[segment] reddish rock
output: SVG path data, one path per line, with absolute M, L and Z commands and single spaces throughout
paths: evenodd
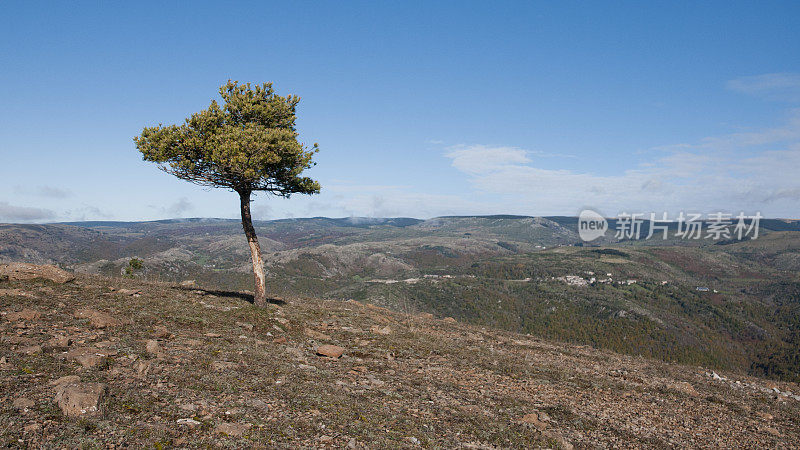
M 73 417 L 78 417 L 88 415 L 99 415 L 101 412 L 101 402 L 104 396 L 106 389 L 105 385 L 100 383 L 68 383 L 58 387 L 54 400 L 58 405 L 66 416 Z
M 157 354 L 161 352 L 161 347 L 159 343 L 155 340 L 150 339 L 146 343 L 146 352 L 150 354 Z
M 32 345 L 34 346 L 30 346 L 24 347 L 18 350 L 19 353 L 26 355 L 32 355 L 41 354 L 42 352 L 42 347 L 39 345 Z
M 64 349 L 69 347 L 72 343 L 72 339 L 66 336 L 57 335 L 53 337 L 44 344 L 45 348 L 52 349 Z
M 40 314 L 38 311 L 28 308 L 22 310 L 17 312 L 10 312 L 5 316 L 8 320 L 13 322 L 18 321 L 32 321 L 36 320 L 40 318 Z
M 316 350 L 316 354 L 327 357 L 331 358 L 336 359 L 342 356 L 345 351 L 346 350 L 342 347 L 334 345 L 321 345 Z
M 100 329 L 122 325 L 122 321 L 115 318 L 109 314 L 104 312 L 88 309 L 82 309 L 75 312 L 74 316 L 79 319 L 88 319 L 92 327 Z
M 34 407 L 35 405 L 35 401 L 23 397 L 19 397 L 21 398 L 16 398 L 13 402 L 13 407 L 20 411 L 25 411 Z
M 392 330 L 392 328 L 388 326 L 386 326 L 382 328 L 381 327 L 376 325 L 371 327 L 371 332 L 375 334 L 383 335 L 387 335 L 391 334 Z
M 172 337 L 173 335 L 166 327 L 162 326 L 156 326 L 154 329 L 154 336 L 158 339 L 167 339 Z
M 547 428 L 549 426 L 541 420 L 539 413 L 534 412 L 525 415 L 520 419 L 520 423 L 532 426 L 538 430 L 541 431 Z
M 80 347 L 78 348 L 74 348 L 67 352 L 65 356 L 67 359 L 77 361 L 83 368 L 94 368 L 102 366 L 105 363 L 109 353 L 107 352 L 95 347 Z
M 309 328 L 305 328 L 304 330 L 304 334 L 309 337 L 313 339 L 322 340 L 331 340 L 332 338 L 328 335 L 318 331 Z
M 76 278 L 70 273 L 51 265 L 38 265 L 23 263 L 11 263 L 9 264 L 0 264 L 0 278 L 7 278 L 12 281 L 22 281 L 40 278 L 49 280 L 55 283 L 61 284 L 69 282 Z

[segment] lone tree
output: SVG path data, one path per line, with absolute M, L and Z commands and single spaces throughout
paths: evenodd
M 296 107 L 301 98 L 291 95 L 283 97 L 275 94 L 271 82 L 253 86 L 230 80 L 218 90 L 225 103 L 222 107 L 214 100 L 206 110 L 194 114 L 181 125 L 146 127 L 134 141 L 144 160 L 157 163 L 160 169 L 179 178 L 203 186 L 225 188 L 239 193 L 242 224 L 251 251 L 255 285 L 254 304 L 261 306 L 266 305 L 265 277 L 259 242 L 251 219 L 250 204 L 253 192 L 261 191 L 286 198 L 295 193 L 310 194 L 320 193 L 320 183 L 302 175 L 303 171 L 315 165 L 311 157 L 320 150 L 315 142 L 310 148 L 298 141 L 298 133 L 295 127 Z

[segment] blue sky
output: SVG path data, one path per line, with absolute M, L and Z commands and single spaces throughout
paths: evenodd
M 238 217 L 236 194 L 202 188 L 173 178 L 142 161 L 131 140 L 146 125 L 181 122 L 186 116 L 207 106 L 225 80 L 273 81 L 278 92 L 301 95 L 298 126 L 304 142 L 319 142 L 318 166 L 309 172 L 324 186 L 321 196 L 281 199 L 258 196 L 253 207 L 257 218 L 325 216 L 409 216 L 422 218 L 455 214 L 575 215 L 586 206 L 611 216 L 622 212 L 731 211 L 800 219 L 800 2 L 338 2 L 221 3 L 185 2 L 5 2 L 0 20 L 0 222 L 36 222 L 82 220 L 132 220 L 177 217 Z

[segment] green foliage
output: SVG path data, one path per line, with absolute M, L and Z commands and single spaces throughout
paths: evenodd
M 136 272 L 143 270 L 144 265 L 143 260 L 136 258 L 132 258 L 129 262 L 127 267 L 125 267 L 125 276 L 128 277 L 133 278 Z
M 319 150 L 316 143 L 309 148 L 298 141 L 298 133 L 295 128 L 296 108 L 300 98 L 296 96 L 280 96 L 274 93 L 271 82 L 253 86 L 229 80 L 219 91 L 224 103 L 222 107 L 214 100 L 207 109 L 192 115 L 181 125 L 146 127 L 134 141 L 144 160 L 157 163 L 161 169 L 182 179 L 204 186 L 228 188 L 240 193 L 263 191 L 285 197 L 295 193 L 311 194 L 320 192 L 320 185 L 310 178 L 301 176 L 302 172 L 314 165 L 311 157 Z

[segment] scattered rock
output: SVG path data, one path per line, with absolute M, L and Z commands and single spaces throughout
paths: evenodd
M 392 328 L 388 326 L 386 326 L 382 328 L 376 325 L 371 327 L 371 332 L 375 334 L 384 335 L 388 335 L 392 333 Z
M 201 422 L 198 421 L 191 418 L 180 418 L 182 419 L 177 419 L 177 424 L 181 425 L 185 425 L 190 427 L 193 428 L 201 425 Z
M 309 337 L 313 339 L 320 340 L 331 340 L 332 338 L 328 335 L 310 328 L 305 328 L 304 330 L 304 334 Z
M 49 384 L 57 388 L 62 385 L 68 384 L 72 384 L 80 382 L 80 377 L 76 375 L 67 375 L 69 376 L 64 376 L 50 382 Z
M 24 281 L 39 278 L 46 279 L 59 284 L 67 283 L 75 279 L 74 275 L 68 272 L 51 265 L 37 265 L 25 263 L 12 263 L 8 264 L 0 264 L 0 276 L 7 277 L 12 281 Z
M 65 349 L 69 347 L 72 343 L 72 339 L 66 336 L 56 335 L 46 342 L 44 346 L 49 349 Z
M 20 353 L 26 355 L 32 355 L 41 354 L 42 352 L 42 347 L 39 345 L 34 345 L 32 346 L 27 346 L 22 348 L 17 351 Z
M 70 417 L 77 417 L 87 415 L 96 415 L 101 413 L 101 403 L 107 387 L 101 383 L 68 383 L 58 387 L 54 400 L 61 409 L 64 414 Z
M 518 421 L 523 424 L 532 426 L 538 430 L 541 431 L 545 430 L 548 426 L 547 423 L 542 421 L 538 412 L 534 412 L 525 415 Z
M 23 412 L 28 410 L 34 407 L 36 403 L 32 400 L 22 397 L 18 397 L 13 402 L 13 407 L 18 410 Z
M 146 378 L 149 374 L 152 368 L 152 363 L 149 361 L 139 361 L 136 365 L 135 370 L 136 368 L 136 373 L 137 377 L 141 379 Z
M 677 382 L 671 385 L 672 388 L 678 391 L 694 397 L 699 397 L 700 393 L 688 382 Z
M 74 348 L 67 352 L 65 356 L 67 359 L 77 361 L 83 368 L 94 368 L 102 366 L 107 361 L 108 353 L 95 347 L 81 347 L 77 348 Z
M 146 342 L 146 344 L 145 348 L 147 353 L 152 354 L 156 354 L 161 353 L 162 350 L 160 344 L 155 340 L 151 339 Z
M 158 326 L 154 327 L 154 336 L 158 339 L 167 339 L 172 337 L 173 335 L 172 334 L 166 327 L 162 326 Z
M 132 289 L 118 289 L 117 292 L 124 295 L 135 296 L 139 296 L 141 295 L 141 291 L 136 290 Z
M 213 431 L 218 434 L 224 434 L 233 437 L 239 437 L 243 436 L 246 431 L 250 429 L 252 425 L 251 424 L 233 423 L 225 422 L 219 424 L 215 427 Z
M 92 327 L 101 329 L 123 325 L 121 320 L 116 319 L 108 313 L 89 309 L 82 309 L 75 312 L 74 317 L 80 319 L 88 319 Z
M 235 325 L 246 330 L 251 331 L 254 329 L 254 325 L 249 323 L 241 322 L 237 321 L 236 323 L 235 321 Z
M 5 316 L 8 320 L 13 322 L 20 321 L 32 321 L 40 319 L 40 314 L 38 311 L 28 308 L 24 308 L 23 310 L 16 312 L 10 312 Z
M 418 446 L 419 444 L 420 446 L 420 441 L 418 438 L 411 436 L 405 438 L 405 441 L 412 445 Z
M 765 420 L 770 421 L 774 419 L 774 417 L 773 415 L 762 411 L 759 411 L 755 413 L 762 419 Z
M 320 345 L 316 350 L 316 354 L 327 357 L 331 358 L 336 359 L 342 356 L 345 351 L 346 350 L 342 347 L 334 345 Z

